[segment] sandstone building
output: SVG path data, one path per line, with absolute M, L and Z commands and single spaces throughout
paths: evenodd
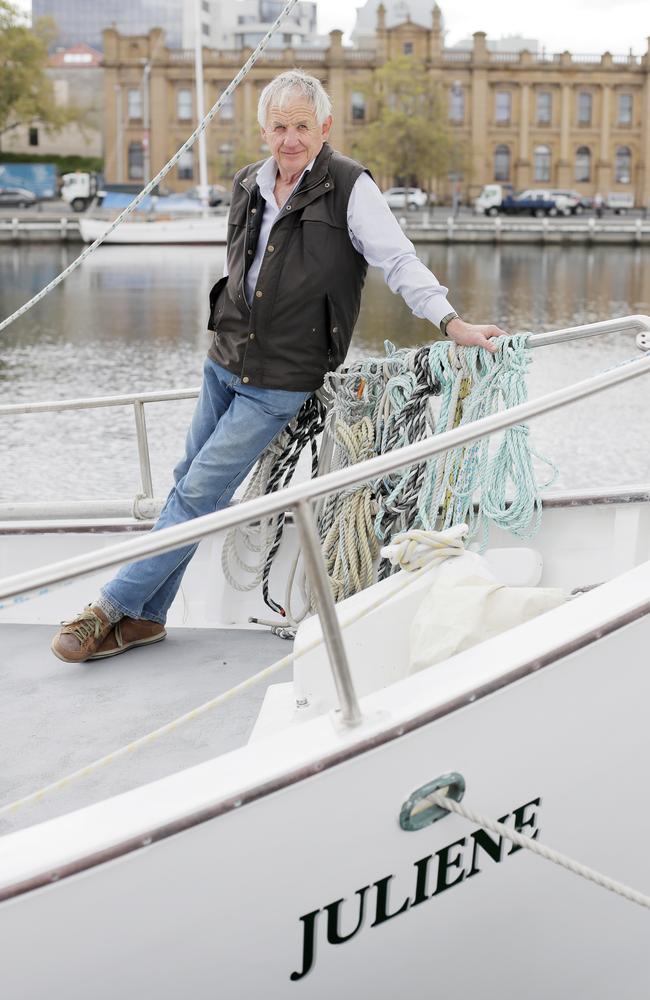
M 488 51 L 485 32 L 474 33 L 472 50 L 444 49 L 440 9 L 434 6 L 429 27 L 407 21 L 387 28 L 383 5 L 379 5 L 373 48 L 357 49 L 343 47 L 341 31 L 330 32 L 328 49 L 267 50 L 207 131 L 209 178 L 226 182 L 240 161 L 264 156 L 255 114 L 260 90 L 278 72 L 296 65 L 321 78 L 332 98 L 336 117 L 331 142 L 344 152 L 351 153 L 355 136 L 373 117 L 372 81 L 375 70 L 397 54 L 424 61 L 432 78 L 445 89 L 450 126 L 470 150 L 470 164 L 461 182 L 466 199 L 475 196 L 484 184 L 502 180 L 520 189 L 531 186 L 575 189 L 585 195 L 615 191 L 632 192 L 638 205 L 650 204 L 650 48 L 644 56 L 592 55 Z M 106 177 L 112 181 L 142 180 L 147 172 L 152 176 L 184 142 L 195 126 L 193 52 L 166 48 L 162 32 L 154 28 L 147 36 L 129 37 L 110 29 L 104 32 Z M 209 109 L 245 60 L 249 51 L 204 50 L 205 105 Z M 170 186 L 179 190 L 198 182 L 194 152 L 188 152 L 169 177 Z M 443 182 L 439 195 L 448 194 L 448 182 Z M 383 183 L 395 183 L 397 178 L 382 178 Z

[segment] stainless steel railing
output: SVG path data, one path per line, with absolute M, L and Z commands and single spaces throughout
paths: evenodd
M 108 517 L 131 517 L 147 520 L 155 516 L 154 492 L 145 411 L 146 403 L 191 399 L 198 397 L 199 387 L 176 390 L 122 394 L 112 396 L 80 398 L 76 399 L 0 405 L 0 416 L 36 413 L 45 413 L 129 405 L 133 405 L 141 481 L 141 493 L 131 500 L 105 502 L 101 501 L 35 503 L 0 503 L 0 519 L 8 520 L 27 519 L 38 517 L 62 518 L 80 516 L 83 509 L 85 516 Z M 638 333 L 650 339 L 650 320 L 642 316 L 629 316 L 530 336 L 527 344 L 532 348 L 547 346 L 561 342 L 610 333 Z
M 141 494 L 125 506 L 112 502 L 108 514 L 103 510 L 101 502 L 97 505 L 96 516 L 120 516 L 151 517 L 152 504 L 139 502 L 153 500 L 154 496 L 147 428 L 144 408 L 147 403 L 190 399 L 198 397 L 199 387 L 185 389 L 151 392 L 133 393 L 101 397 L 89 397 L 76 399 L 0 405 L 0 416 L 37 413 L 51 413 L 65 411 L 133 405 L 141 481 Z M 52 517 L 65 517 L 75 513 L 74 509 L 61 504 L 53 504 L 51 510 L 39 506 Z M 21 508 L 15 504 L 1 504 L 0 516 L 15 518 Z M 25 510 L 25 516 L 34 516 L 35 509 Z M 94 510 L 92 503 L 87 509 Z
M 529 420 L 650 372 L 649 355 L 512 408 L 394 451 L 252 500 L 139 538 L 0 580 L 0 601 L 35 592 L 43 593 L 63 581 L 151 555 L 173 550 L 224 530 L 289 510 L 294 512 L 299 525 L 309 580 L 318 596 L 320 618 L 341 705 L 341 716 L 344 723 L 354 725 L 360 720 L 360 713 L 331 592 L 327 580 L 310 504 L 314 500 L 426 460 L 449 449 L 460 447 L 516 424 Z M 650 316 L 635 316 L 538 335 L 535 346 L 621 330 L 650 332 Z

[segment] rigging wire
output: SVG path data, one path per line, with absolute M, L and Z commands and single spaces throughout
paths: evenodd
M 186 151 L 190 150 L 198 138 L 202 134 L 224 104 L 251 69 L 280 25 L 299 0 L 288 0 L 284 8 L 265 36 L 204 118 L 186 141 L 158 173 L 125 208 L 101 236 L 83 250 L 79 256 L 55 278 L 27 302 L 0 323 L 0 333 L 35 305 L 79 267 L 84 260 L 130 215 L 153 189 L 171 170 Z

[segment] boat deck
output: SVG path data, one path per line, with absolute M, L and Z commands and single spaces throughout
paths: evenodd
M 170 628 L 167 639 L 149 647 L 141 647 L 107 660 L 67 665 L 56 658 L 49 649 L 54 629 L 48 625 L 4 624 L 0 630 L 0 804 L 10 802 L 37 789 L 122 746 L 207 701 L 291 652 L 291 644 L 262 630 Z M 39 803 L 26 805 L 0 821 L 0 834 L 8 833 L 130 789 L 246 744 L 269 682 L 265 681 L 147 746 L 46 797 Z M 272 683 L 291 680 L 290 666 L 271 678 Z

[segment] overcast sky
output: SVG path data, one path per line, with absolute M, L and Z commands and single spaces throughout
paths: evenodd
M 541 3 L 527 4 L 520 0 L 439 0 L 447 31 L 446 42 L 450 45 L 480 29 L 493 38 L 515 34 L 538 39 L 548 51 L 568 50 L 578 53 L 600 53 L 608 50 L 614 53 L 645 52 L 650 31 L 650 0 L 545 0 Z M 321 0 L 318 4 L 320 27 L 324 33 L 336 27 L 348 32 L 353 27 L 356 7 L 363 5 L 363 0 Z
M 545 0 L 541 3 L 526 4 L 521 0 L 439 0 L 447 28 L 446 43 L 451 44 L 481 29 L 494 38 L 515 34 L 536 38 L 549 51 L 569 50 L 576 53 L 601 53 L 608 50 L 615 54 L 627 53 L 630 49 L 639 54 L 645 52 L 650 31 L 650 0 Z M 363 5 L 364 0 L 319 0 L 319 28 L 323 33 L 337 27 L 348 33 L 354 26 L 355 8 Z M 23 9 L 30 9 L 32 0 L 16 0 Z M 98 3 L 102 0 L 85 0 L 89 3 Z

